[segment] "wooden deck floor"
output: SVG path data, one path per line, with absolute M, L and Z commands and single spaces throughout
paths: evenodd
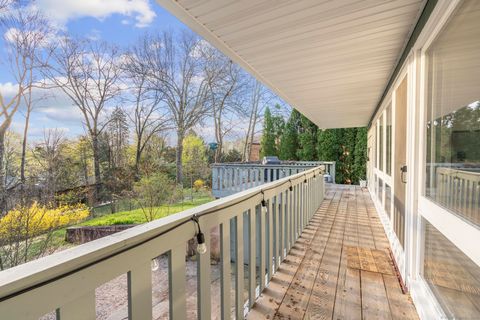
M 353 186 L 333 185 L 327 189 L 326 197 L 318 211 L 281 266 L 248 315 L 246 319 L 419 319 L 409 294 L 403 294 L 388 253 L 389 244 L 368 191 Z

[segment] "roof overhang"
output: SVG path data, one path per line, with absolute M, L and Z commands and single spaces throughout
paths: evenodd
M 380 101 L 397 65 L 424 6 L 424 0 L 394 0 L 390 1 L 372 0 L 337 0 L 333 1 L 319 0 L 288 1 L 186 0 L 156 0 L 166 9 L 270 88 L 289 104 L 297 109 L 322 128 L 353 127 L 366 125 Z

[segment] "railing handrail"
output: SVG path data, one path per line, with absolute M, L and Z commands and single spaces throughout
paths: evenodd
M 279 164 L 272 164 L 250 163 L 236 163 L 232 162 L 226 163 L 215 163 L 210 166 L 215 167 L 254 167 L 269 168 L 286 167 L 290 168 L 290 167 L 294 168 L 300 166 L 318 166 L 322 164 L 335 164 L 335 161 L 317 161 L 311 162 L 303 161 L 299 161 L 298 164 L 289 163 Z
M 0 311 L 10 310 L 3 303 L 21 295 L 25 299 L 23 295 L 57 281 L 97 266 L 111 259 L 122 259 L 128 261 L 128 265 L 113 265 L 115 270 L 123 273 L 129 271 L 137 262 L 128 260 L 128 254 L 134 249 L 143 245 L 154 245 L 135 253 L 148 261 L 156 257 L 182 245 L 195 236 L 196 229 L 194 223 L 189 223 L 193 216 L 199 217 L 200 223 L 205 230 L 234 217 L 260 204 L 263 199 L 270 199 L 293 186 L 298 187 L 309 178 L 309 182 L 313 176 L 321 174 L 320 168 L 316 167 L 288 177 L 240 192 L 236 194 L 138 226 L 112 235 L 23 264 L 0 272 Z M 159 241 L 160 239 L 169 235 L 181 227 L 181 230 L 172 241 Z
M 480 178 L 480 172 L 472 171 L 473 170 L 468 170 L 469 168 L 462 169 L 454 168 L 443 167 L 440 167 L 436 168 L 437 173 L 447 174 L 450 175 L 454 175 L 456 174 L 461 175 L 464 177 Z

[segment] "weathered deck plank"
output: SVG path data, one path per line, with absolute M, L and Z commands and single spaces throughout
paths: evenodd
M 393 271 L 393 265 L 386 250 L 390 246 L 368 192 L 357 187 L 351 186 L 333 185 L 328 188 L 326 198 L 305 231 L 284 260 L 268 287 L 264 290 L 246 319 L 419 319 L 409 296 L 402 293 L 398 280 Z

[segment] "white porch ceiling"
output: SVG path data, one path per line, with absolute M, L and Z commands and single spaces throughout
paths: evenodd
M 323 128 L 366 126 L 379 101 L 423 6 L 424 0 L 261 0 L 157 0 L 162 6 L 273 90 L 287 102 Z

